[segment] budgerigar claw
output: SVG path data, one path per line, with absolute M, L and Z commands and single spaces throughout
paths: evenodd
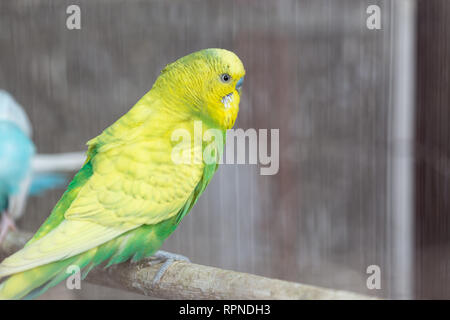
M 170 265 L 176 261 L 185 261 L 190 262 L 190 260 L 186 257 L 182 255 L 172 253 L 165 251 L 160 250 L 155 253 L 150 259 L 151 259 L 150 264 L 153 265 L 162 261 L 164 261 L 163 265 L 161 267 L 156 274 L 153 280 L 153 285 L 159 284 L 160 281 L 162 277 L 170 266 Z
M 11 230 L 15 231 L 16 229 L 16 227 L 13 219 L 10 217 L 8 213 L 4 212 L 5 213 L 0 213 L 1 217 L 0 222 L 0 244 L 4 240 L 9 230 Z

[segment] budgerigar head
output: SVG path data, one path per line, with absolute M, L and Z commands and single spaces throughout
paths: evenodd
M 179 112 L 190 112 L 209 122 L 223 129 L 230 129 L 234 124 L 238 113 L 239 107 L 240 97 L 245 71 L 243 64 L 236 54 L 230 51 L 222 49 L 205 49 L 185 56 L 166 66 L 158 79 L 155 83 L 155 87 L 164 88 L 165 93 L 170 95 L 169 102 L 175 100 L 182 101 L 182 108 L 186 109 Z

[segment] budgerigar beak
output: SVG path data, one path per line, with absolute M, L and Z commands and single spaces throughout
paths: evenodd
M 236 87 L 235 87 L 239 94 L 241 94 L 241 89 L 243 84 L 244 78 L 243 76 L 242 78 L 240 78 L 236 84 Z

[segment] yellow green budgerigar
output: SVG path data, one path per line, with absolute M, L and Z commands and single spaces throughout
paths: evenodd
M 212 129 L 220 132 L 220 141 L 201 139 L 200 149 L 213 146 L 217 155 L 222 154 L 226 130 L 234 125 L 239 108 L 240 90 L 245 72 L 242 62 L 234 53 L 223 49 L 205 49 L 185 56 L 165 67 L 151 89 L 123 116 L 99 135 L 88 142 L 87 160 L 47 219 L 24 248 L 4 260 L 0 265 L 0 298 L 7 299 L 33 298 L 63 280 L 69 275 L 66 271 L 69 266 L 76 265 L 81 269 L 83 277 L 94 267 L 101 264 L 107 266 L 131 259 L 136 261 L 154 254 L 193 206 L 208 184 L 218 167 L 218 155 L 215 161 L 174 161 L 172 152 L 175 147 L 191 154 L 197 154 L 194 127 L 201 122 L 202 132 Z M 176 129 L 191 133 L 191 139 L 173 140 L 173 133 Z

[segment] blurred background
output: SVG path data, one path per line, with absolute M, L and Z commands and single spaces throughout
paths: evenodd
M 236 128 L 279 129 L 280 168 L 276 175 L 262 177 L 258 165 L 222 165 L 208 188 L 195 207 L 162 249 L 186 255 L 196 263 L 287 280 L 391 298 L 450 298 L 450 194 L 449 61 L 450 2 L 443 0 L 393 1 L 361 0 L 310 0 L 156 1 L 94 0 L 87 1 L 11 0 L 0 2 L 0 87 L 10 92 L 25 109 L 33 125 L 33 137 L 39 153 L 59 153 L 85 150 L 85 143 L 115 121 L 149 90 L 162 68 L 168 63 L 191 52 L 210 47 L 222 47 L 233 51 L 243 60 L 247 73 Z M 29 199 L 25 215 L 19 221 L 20 228 L 34 232 L 48 215 L 65 189 L 57 189 L 44 197 Z M 137 295 L 83 283 L 81 290 L 69 291 L 62 287 L 46 294 L 45 298 L 85 299 L 118 298 L 146 298 Z M 81 10 L 81 30 L 69 30 L 66 26 L 67 6 L 77 4 Z M 378 265 L 381 271 L 381 289 L 369 290 L 366 285 L 369 265 Z M 382 29 L 368 29 L 369 5 L 379 5 Z

